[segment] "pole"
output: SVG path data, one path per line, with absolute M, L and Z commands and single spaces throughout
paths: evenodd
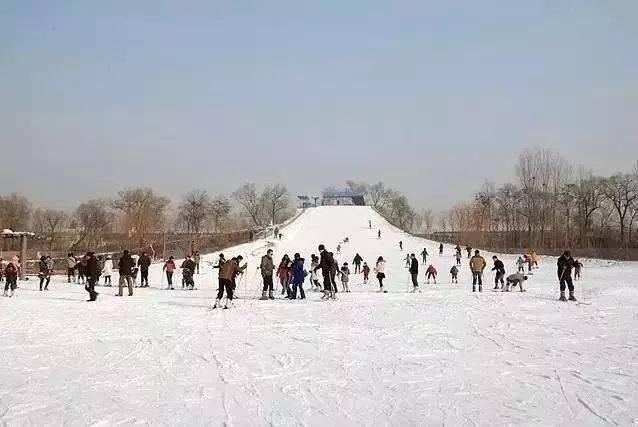
M 23 235 L 20 236 L 21 242 L 21 265 L 19 277 L 22 282 L 25 279 L 26 275 L 26 271 L 27 249 L 27 236 L 23 234 Z

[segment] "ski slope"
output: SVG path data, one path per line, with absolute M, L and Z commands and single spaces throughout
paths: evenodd
M 160 264 L 151 268 L 151 289 L 136 289 L 133 297 L 115 298 L 116 288 L 101 288 L 97 303 L 87 303 L 83 288 L 55 277 L 48 292 L 38 292 L 36 282 L 21 283 L 17 298 L 0 298 L 0 425 L 235 425 L 240 426 L 337 425 L 573 425 L 638 424 L 638 306 L 637 263 L 584 260 L 583 280 L 575 283 L 580 304 L 556 302 L 555 258 L 541 258 L 540 267 L 526 284 L 527 293 L 492 293 L 493 275 L 487 272 L 483 294 L 471 293 L 470 271 L 464 258 L 458 285 L 450 285 L 448 272 L 454 261 L 451 245 L 440 258 L 437 243 L 415 238 L 395 229 L 368 207 L 324 207 L 309 210 L 282 231 L 283 240 L 258 241 L 222 251 L 228 256 L 243 254 L 249 265 L 245 279 L 239 281 L 236 308 L 229 310 L 211 310 L 218 275 L 204 262 L 195 292 L 163 290 Z M 306 301 L 258 301 L 262 284 L 256 268 L 267 247 L 273 247 L 276 263 L 286 253 L 299 252 L 308 260 L 322 242 L 340 263 L 350 262 L 358 251 L 371 266 L 380 254 L 387 260 L 387 294 L 376 294 L 376 281 L 363 286 L 361 276 L 351 277 L 351 294 L 339 293 L 337 301 L 322 301 L 310 290 Z M 426 246 L 439 273 L 439 284 L 423 285 L 425 266 L 421 265 L 421 294 L 407 293 L 409 279 L 404 260 L 406 252 L 418 253 Z M 515 272 L 515 256 L 503 256 L 508 273 Z M 336 256 L 336 244 L 347 236 L 350 240 Z M 207 254 L 203 260 L 214 262 L 218 254 Z M 398 250 L 398 240 L 403 240 L 405 251 Z M 491 266 L 490 253 L 483 254 Z

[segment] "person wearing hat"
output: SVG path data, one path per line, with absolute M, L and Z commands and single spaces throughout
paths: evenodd
M 324 245 L 320 244 L 318 247 L 320 254 L 320 260 L 319 264 L 315 267 L 314 271 L 321 269 L 322 271 L 324 290 L 324 296 L 321 298 L 334 298 L 334 290 L 332 285 L 331 276 L 331 269 L 333 265 L 334 260 L 330 253 L 326 250 Z
M 129 296 L 133 296 L 133 291 L 132 270 L 134 267 L 135 263 L 128 250 L 124 250 L 122 257 L 118 260 L 119 284 L 119 293 L 115 296 L 123 296 L 123 287 L 126 282 L 129 292 Z

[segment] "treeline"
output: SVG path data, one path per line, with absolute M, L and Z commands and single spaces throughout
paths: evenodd
M 266 187 L 259 192 L 254 184 L 244 184 L 231 194 L 210 195 L 206 190 L 196 189 L 185 194 L 174 207 L 170 199 L 156 193 L 153 189 L 144 187 L 120 190 L 115 197 L 108 199 L 94 199 L 83 202 L 71 211 L 57 209 L 35 208 L 30 200 L 18 194 L 0 196 L 0 229 L 9 229 L 15 231 L 31 231 L 36 233 L 36 239 L 31 245 L 41 250 L 58 251 L 110 250 L 118 247 L 138 248 L 142 249 L 166 243 L 166 236 L 182 240 L 182 248 L 196 247 L 199 239 L 203 234 L 226 233 L 242 230 L 258 231 L 271 223 L 278 223 L 293 215 L 294 211 L 286 187 L 279 184 Z M 5 249 L 9 242 L 3 242 Z
M 628 249 L 637 247 L 636 230 L 638 223 L 638 161 L 631 172 L 615 174 L 611 176 L 598 176 L 583 167 L 575 167 L 558 153 L 548 149 L 529 149 L 521 153 L 516 164 L 517 183 L 510 183 L 497 187 L 487 181 L 470 202 L 459 204 L 439 217 L 438 228 L 442 232 L 451 231 L 460 241 L 487 248 L 533 248 L 543 250 L 552 250 L 562 248 L 584 249 L 589 248 L 615 248 Z

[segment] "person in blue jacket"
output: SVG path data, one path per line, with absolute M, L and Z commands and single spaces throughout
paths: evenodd
M 303 284 L 305 280 L 307 273 L 304 267 L 304 259 L 300 257 L 300 253 L 295 253 L 294 255 L 292 267 L 292 281 L 293 285 L 292 294 L 288 298 L 292 300 L 297 299 L 297 290 L 299 287 L 300 297 L 301 299 L 305 299 L 305 293 L 303 288 Z

